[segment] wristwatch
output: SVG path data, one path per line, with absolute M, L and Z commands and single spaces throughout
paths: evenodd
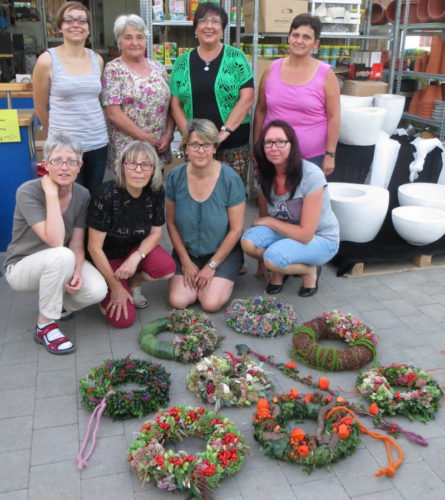
M 222 125 L 221 127 L 221 131 L 224 131 L 229 133 L 230 134 L 234 132 L 232 129 L 225 125 Z
M 210 268 L 213 268 L 211 269 L 216 270 L 218 268 L 218 264 L 215 261 L 211 260 L 208 263 Z
M 336 153 L 334 152 L 327 151 L 326 150 L 325 155 L 328 155 L 332 157 L 333 158 L 337 157 L 336 156 Z
M 137 251 L 140 255 L 141 256 L 141 260 L 145 259 L 146 255 L 147 254 L 145 254 L 139 249 L 137 249 Z

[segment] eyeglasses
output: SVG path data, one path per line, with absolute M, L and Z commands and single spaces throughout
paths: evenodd
M 144 171 L 147 171 L 154 167 L 151 163 L 145 161 L 143 162 L 137 162 L 131 161 L 129 162 L 124 162 L 125 165 L 127 169 L 132 170 L 136 170 L 138 166 Z
M 49 164 L 56 167 L 60 167 L 65 163 L 68 167 L 72 168 L 77 167 L 80 165 L 80 161 L 78 160 L 73 159 L 63 160 L 60 158 L 53 158 L 55 159 L 50 159 L 48 162 Z
M 208 142 L 202 143 L 194 142 L 190 142 L 192 143 L 187 143 L 187 146 L 193 151 L 197 152 L 202 146 L 202 148 L 204 151 L 208 151 L 212 148 L 213 144 L 213 143 Z
M 201 18 L 197 19 L 197 24 L 199 24 L 203 25 L 209 23 L 212 25 L 221 25 L 222 23 L 221 19 L 219 18 L 214 17 L 210 18 Z
M 84 25 L 88 23 L 88 19 L 85 17 L 74 18 L 72 17 L 65 17 L 67 18 L 63 18 L 63 22 L 69 25 L 73 25 L 76 21 L 79 25 Z
M 264 141 L 264 147 L 265 149 L 269 149 L 273 147 L 274 145 L 278 148 L 283 148 L 291 141 L 287 140 L 284 140 L 280 139 L 275 141 L 271 140 L 268 140 Z

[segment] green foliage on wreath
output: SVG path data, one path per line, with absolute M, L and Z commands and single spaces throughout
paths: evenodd
M 310 473 L 316 468 L 325 467 L 352 454 L 360 443 L 359 432 L 359 426 L 343 411 L 336 412 L 326 420 L 325 416 L 330 409 L 338 404 L 329 397 L 325 397 L 318 393 L 302 395 L 293 389 L 287 394 L 275 395 L 270 401 L 260 400 L 254 418 L 254 437 L 259 442 L 262 452 L 271 458 L 295 464 L 301 465 L 306 472 Z M 299 428 L 287 429 L 289 422 L 294 421 L 303 422 L 305 418 L 319 421 L 315 435 L 309 435 Z
M 375 367 L 358 375 L 356 386 L 359 392 L 371 402 L 376 403 L 381 413 L 388 415 L 404 415 L 413 420 L 424 422 L 434 419 L 442 397 L 443 393 L 439 385 L 428 373 L 413 366 L 402 364 L 393 364 L 384 366 Z M 397 387 L 408 389 L 406 390 L 397 390 Z
M 161 365 L 142 360 L 127 357 L 119 360 L 106 360 L 100 365 L 90 371 L 86 378 L 80 380 L 80 390 L 83 406 L 92 412 L 107 394 L 107 402 L 104 414 L 109 416 L 116 420 L 123 420 L 136 417 L 140 418 L 167 405 L 169 398 L 170 375 Z M 128 391 L 121 390 L 117 387 L 134 382 L 142 387 Z
M 137 437 L 131 444 L 128 453 L 128 459 L 142 483 L 149 482 L 168 492 L 186 492 L 191 497 L 202 499 L 207 498 L 210 490 L 218 487 L 222 480 L 236 473 L 244 463 L 244 456 L 248 449 L 243 437 L 232 422 L 221 414 L 207 410 L 202 407 L 176 406 L 159 413 L 153 419 L 143 424 Z M 183 439 L 187 437 L 199 437 L 205 440 L 206 444 L 204 451 L 193 455 L 182 451 L 165 450 L 165 443 Z
M 170 312 L 167 318 L 163 318 L 150 322 L 143 327 L 139 336 L 139 342 L 143 350 L 156 357 L 183 362 L 195 362 L 212 353 L 218 346 L 223 338 L 216 329 L 213 323 L 205 314 L 187 309 L 182 310 L 174 310 Z M 159 340 L 155 337 L 164 330 L 177 335 L 172 342 Z

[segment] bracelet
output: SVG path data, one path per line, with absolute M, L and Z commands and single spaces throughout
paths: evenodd
M 221 127 L 221 131 L 224 131 L 229 133 L 230 134 L 234 132 L 232 129 L 225 125 L 222 125 Z
M 336 157 L 336 153 L 334 152 L 327 151 L 326 150 L 325 155 L 328 155 L 335 159 Z

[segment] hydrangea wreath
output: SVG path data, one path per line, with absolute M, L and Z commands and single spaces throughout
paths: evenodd
M 234 299 L 231 303 L 226 312 L 226 321 L 234 330 L 240 333 L 261 337 L 275 337 L 289 333 L 293 330 L 296 325 L 297 316 L 291 305 L 274 298 L 268 298 L 260 296 L 255 297 L 240 299 Z
M 217 412 L 222 406 L 235 406 L 240 407 L 249 406 L 258 401 L 261 397 L 265 397 L 272 387 L 263 369 L 245 356 L 238 360 L 231 353 L 227 353 L 227 357 L 212 356 L 201 361 L 191 371 L 187 377 L 188 388 L 200 399 L 204 402 L 214 405 Z
M 92 369 L 86 378 L 80 380 L 80 390 L 83 406 L 92 412 L 105 396 L 107 396 L 106 407 L 104 413 L 116 420 L 123 420 L 136 417 L 140 418 L 167 405 L 169 398 L 170 375 L 161 365 L 128 357 L 119 360 L 107 360 L 97 367 Z M 134 389 L 127 392 L 117 389 L 118 385 L 133 383 L 143 386 L 138 389 Z
M 157 414 L 154 419 L 143 424 L 137 437 L 132 443 L 128 451 L 131 464 L 142 483 L 151 482 L 161 489 L 171 492 L 181 491 L 188 493 L 189 497 L 206 498 L 209 490 L 216 488 L 223 479 L 236 473 L 242 467 L 247 447 L 243 437 L 231 421 L 222 415 L 207 410 L 202 407 L 176 406 Z M 199 437 L 206 440 L 205 451 L 192 455 L 184 451 L 166 450 L 164 446 L 167 441 L 176 441 L 188 437 Z
M 205 314 L 187 309 L 182 310 L 174 310 L 170 312 L 167 318 L 162 318 L 151 322 L 145 325 L 142 329 L 139 336 L 139 342 L 143 350 L 156 357 L 183 362 L 195 362 L 199 360 L 203 357 L 212 353 L 218 346 L 223 338 L 215 328 L 213 323 Z M 156 337 L 158 334 L 167 330 L 177 335 L 173 342 L 165 341 L 159 341 Z
M 442 390 L 436 381 L 424 371 L 412 366 L 404 364 L 393 364 L 373 368 L 360 374 L 357 380 L 357 390 L 370 401 L 377 404 L 378 408 L 382 414 L 391 415 L 402 414 L 413 420 L 426 422 L 434 418 L 443 394 Z M 407 388 L 407 391 L 397 390 L 396 387 Z
M 333 463 L 352 454 L 360 442 L 358 426 L 348 414 L 343 411 L 337 412 L 326 420 L 327 412 L 339 404 L 336 399 L 316 393 L 303 395 L 293 389 L 287 394 L 280 394 L 273 397 L 271 402 L 261 398 L 257 404 L 257 410 L 254 416 L 254 437 L 258 441 L 263 452 L 269 457 L 283 461 L 302 465 L 306 472 L 311 473 L 315 468 L 328 466 Z M 309 435 L 300 428 L 286 429 L 288 423 L 293 420 L 301 421 L 308 419 L 317 420 L 318 426 L 314 435 Z
M 308 365 L 318 369 L 336 371 L 355 369 L 361 368 L 372 360 L 376 355 L 377 338 L 373 331 L 350 313 L 346 314 L 334 310 L 299 326 L 293 333 L 293 344 L 295 349 L 291 355 Z M 341 350 L 334 348 L 324 348 L 317 343 L 322 339 L 337 340 L 343 340 L 350 346 L 347 350 Z

